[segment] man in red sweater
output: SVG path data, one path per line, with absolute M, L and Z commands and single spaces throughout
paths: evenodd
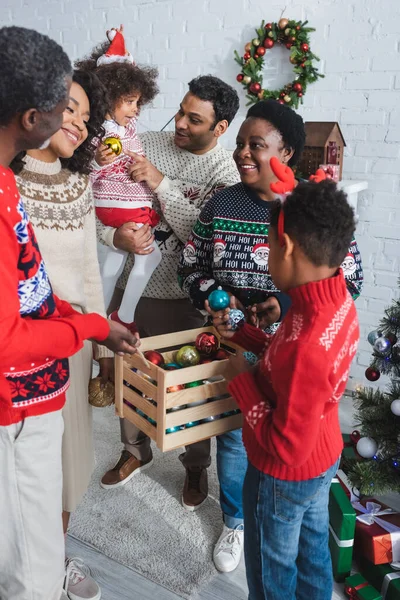
M 214 314 L 214 322 L 221 334 L 232 338 L 235 342 L 261 357 L 255 368 L 238 356 L 232 359 L 227 378 L 231 380 L 229 388 L 244 415 L 243 436 L 249 461 L 244 487 L 245 555 L 250 600 L 332 600 L 332 571 L 328 543 L 328 495 L 331 480 L 336 471 L 342 448 L 342 441 L 338 416 L 338 404 L 344 391 L 359 339 L 359 327 L 354 303 L 347 289 L 340 265 L 344 259 L 355 229 L 354 214 L 344 195 L 331 181 L 318 183 L 301 183 L 282 204 L 277 205 L 271 218 L 269 268 L 275 285 L 290 296 L 292 304 L 278 331 L 270 343 L 263 332 L 247 324 L 232 336 L 226 324 L 229 308 L 222 314 Z
M 0 28 L 0 228 L 1 250 L 0 273 L 1 289 L 0 312 L 0 504 L 1 510 L 0 563 L 0 598 L 6 600 L 60 600 L 64 575 L 64 541 L 61 516 L 62 510 L 61 444 L 63 425 L 61 412 L 69 379 L 68 358 L 81 348 L 86 338 L 99 342 L 116 352 L 134 353 L 137 340 L 128 330 L 95 314 L 82 315 L 54 295 L 35 236 L 17 189 L 9 164 L 19 152 L 42 146 L 61 126 L 63 112 L 67 105 L 72 71 L 68 57 L 57 43 L 34 31 L 16 27 Z

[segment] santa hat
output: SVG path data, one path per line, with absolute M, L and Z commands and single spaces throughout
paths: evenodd
M 193 248 L 191 249 L 195 250 L 195 245 L 192 241 L 188 241 L 185 246 L 185 250 L 189 248 Z
M 114 63 L 113 62 L 134 64 L 132 55 L 126 50 L 124 37 L 122 32 L 124 27 L 121 25 L 120 29 L 113 28 L 107 32 L 107 36 L 110 42 L 110 45 L 106 53 L 99 57 L 97 61 L 97 66 Z
M 223 239 L 218 238 L 214 240 L 214 246 L 221 245 L 224 247 L 226 246 L 226 241 Z
M 344 260 L 348 258 L 352 258 L 354 261 L 354 257 L 352 253 L 350 252 L 348 252 Z
M 263 243 L 258 243 L 253 247 L 252 251 L 254 254 L 260 249 L 268 249 L 269 251 L 269 246 L 267 244 Z

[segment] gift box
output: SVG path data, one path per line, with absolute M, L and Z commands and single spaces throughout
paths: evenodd
M 369 584 L 363 575 L 359 574 L 354 575 L 350 576 L 345 579 L 345 592 L 348 597 L 355 600 L 382 600 L 382 595 L 378 592 L 376 588 Z
M 361 456 L 356 452 L 356 442 L 352 441 L 351 434 L 342 434 L 343 443 L 344 447 L 342 453 L 342 458 L 346 461 L 356 460 L 358 461 L 363 460 Z
M 376 589 L 380 590 L 383 600 L 400 600 L 400 570 L 396 570 L 388 564 L 382 565 L 375 565 L 362 557 L 359 562 L 360 571 Z
M 394 511 L 383 503 L 379 503 L 373 500 L 362 500 L 359 502 L 353 502 L 353 506 L 357 512 L 355 542 L 355 549 L 357 554 L 368 560 L 375 565 L 396 562 L 400 562 L 400 514 Z
M 332 561 L 333 574 L 336 581 L 343 581 L 351 571 L 353 552 L 354 537 L 356 518 L 356 513 L 338 478 L 334 478 L 330 487 L 329 502 L 329 543 Z

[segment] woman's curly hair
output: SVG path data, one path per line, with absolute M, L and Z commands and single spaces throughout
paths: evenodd
M 90 170 L 90 164 L 94 156 L 96 149 L 96 145 L 92 143 L 94 139 L 101 137 L 105 134 L 103 126 L 108 107 L 107 100 L 107 91 L 97 76 L 93 73 L 80 70 L 73 71 L 73 81 L 82 87 L 88 97 L 90 106 L 90 117 L 87 123 L 88 135 L 87 139 L 76 149 L 71 158 L 61 159 L 62 166 L 72 172 L 76 172 L 82 174 L 89 174 Z
M 88 135 L 87 139 L 78 147 L 70 158 L 60 158 L 62 166 L 72 172 L 76 172 L 82 174 L 89 174 L 90 170 L 90 165 L 97 147 L 93 144 L 93 140 L 104 135 L 105 133 L 103 125 L 108 108 L 107 99 L 107 93 L 103 85 L 99 79 L 94 73 L 75 70 L 73 73 L 73 81 L 82 87 L 88 97 L 90 106 L 90 117 L 87 123 Z M 24 158 L 27 152 L 21 152 L 15 157 L 10 166 L 14 173 L 17 175 L 21 172 L 25 165 Z
M 107 90 L 108 96 L 109 112 L 113 112 L 122 99 L 133 94 L 140 94 L 140 98 L 137 105 L 139 109 L 152 101 L 159 91 L 156 81 L 158 76 L 158 70 L 153 67 L 140 66 L 135 64 L 125 63 L 114 63 L 97 66 L 97 59 L 107 51 L 109 46 L 109 42 L 104 42 L 94 48 L 90 56 L 84 58 L 75 63 L 75 68 L 88 72 L 95 72 Z

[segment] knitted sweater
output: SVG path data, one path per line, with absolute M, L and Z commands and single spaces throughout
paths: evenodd
M 161 263 L 154 272 L 144 293 L 145 297 L 164 299 L 186 298 L 186 294 L 179 287 L 176 274 L 181 251 L 202 208 L 209 198 L 219 190 L 237 183 L 239 176 L 230 152 L 218 144 L 210 151 L 200 156 L 176 147 L 173 132 L 149 132 L 139 136 L 147 157 L 164 176 L 155 193 L 154 209 L 161 215 L 161 220 L 155 230 L 155 237 L 162 254 Z M 97 220 L 98 238 L 107 245 L 112 246 L 115 229 L 103 225 Z M 132 266 L 132 260 L 128 260 L 124 273 L 118 285 L 123 288 Z
M 0 425 L 7 425 L 18 422 L 28 417 L 61 409 L 65 400 L 65 392 L 68 386 L 68 362 L 65 358 L 77 352 L 82 346 L 84 339 L 93 338 L 104 341 L 110 330 L 106 320 L 95 314 L 83 315 L 76 312 L 69 304 L 58 299 L 53 292 L 33 229 L 17 189 L 14 176 L 11 170 L 0 166 L 0 237 L 2 241 L 2 259 L 0 263 L 0 271 L 2 286 L 0 314 Z
M 130 211 L 140 208 L 152 209 L 153 194 L 146 183 L 137 183 L 129 176 L 127 168 L 134 160 L 122 152 L 110 165 L 101 167 L 93 160 L 90 178 L 92 183 L 94 200 L 96 209 L 108 209 Z M 143 155 L 143 149 L 136 131 L 136 119 L 131 119 L 126 127 L 120 126 L 114 121 L 106 120 L 103 124 L 106 133 L 105 137 L 116 137 L 120 139 L 124 149 Z M 125 222 L 133 219 L 127 218 Z
M 26 156 L 24 169 L 17 178 L 17 183 L 27 212 L 33 225 L 55 294 L 64 299 L 80 312 L 85 313 L 94 312 L 106 317 L 101 279 L 98 265 L 95 220 L 92 193 L 88 177 L 62 169 L 60 161 L 49 163 Z M 114 356 L 111 352 L 104 347 L 98 348 L 98 356 Z
M 231 292 L 246 306 L 264 301 L 268 296 L 274 295 L 280 303 L 283 315 L 290 302 L 286 296 L 277 290 L 268 272 L 268 230 L 270 222 L 269 202 L 260 199 L 256 193 L 243 184 L 240 183 L 215 195 L 205 206 L 183 250 L 178 270 L 180 283 L 183 289 L 190 297 L 197 308 L 202 309 L 211 291 L 220 285 L 227 291 Z M 356 298 L 361 290 L 363 278 L 360 253 L 354 240 L 349 251 L 357 268 L 346 274 L 346 283 L 351 294 Z
M 347 290 L 342 270 L 337 275 L 331 278 L 297 287 L 289 291 L 292 302 L 291 307 L 263 357 L 253 370 L 241 373 L 229 385 L 229 390 L 236 400 L 244 415 L 243 438 L 249 460 L 258 470 L 280 479 L 299 481 L 316 477 L 333 465 L 342 452 L 342 442 L 338 414 L 338 404 L 345 389 L 351 363 L 357 348 L 359 337 L 359 329 L 356 311 L 353 300 Z M 253 337 L 254 327 L 247 325 L 232 338 L 242 346 L 260 353 L 264 349 L 259 330 Z

